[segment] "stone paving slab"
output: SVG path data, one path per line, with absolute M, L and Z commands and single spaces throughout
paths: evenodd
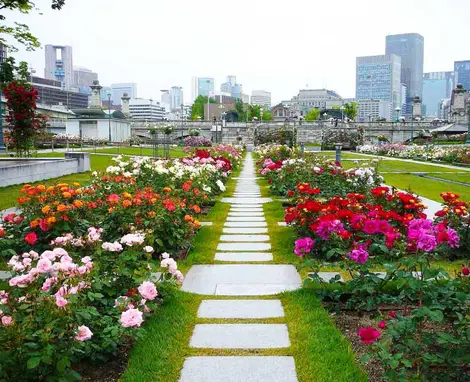
M 271 253 L 251 252 L 231 252 L 227 253 L 216 253 L 215 260 L 219 261 L 234 262 L 265 262 L 273 260 L 273 256 Z
M 296 269 L 293 265 L 269 264 L 218 264 L 214 265 L 193 265 L 186 275 L 181 290 L 200 294 L 215 295 L 218 284 L 224 285 L 222 291 L 233 285 L 237 288 L 243 287 L 251 290 L 256 289 L 262 292 L 266 291 L 271 292 L 265 294 L 273 294 L 277 293 L 285 288 L 289 290 L 298 289 L 301 285 L 301 279 Z M 249 290 L 248 293 L 238 293 L 241 295 L 254 295 Z M 262 288 L 262 286 L 267 283 L 270 287 Z M 277 290 L 277 292 L 272 293 L 273 290 Z M 266 293 L 258 293 L 261 295 Z
M 220 241 L 225 242 L 264 242 L 269 241 L 269 236 L 267 235 L 223 235 L 220 237 Z
M 223 251 L 266 251 L 271 249 L 271 243 L 247 242 L 230 242 L 226 243 L 219 243 L 216 250 Z
M 297 382 L 294 358 L 287 356 L 203 356 L 199 357 L 190 357 L 185 360 L 181 376 L 179 382 Z
M 257 208 L 259 209 L 263 209 L 263 208 L 262 204 L 250 204 L 248 205 L 242 204 L 231 205 L 231 209 L 238 208 L 247 209 L 253 209 Z
M 256 207 L 252 208 L 244 208 L 232 207 L 230 210 L 230 212 L 263 212 L 263 209 L 261 208 Z
M 242 227 L 238 228 L 223 228 L 223 233 L 228 234 L 263 234 L 268 233 L 268 229 L 267 228 L 247 227 L 245 228 Z
M 200 225 L 203 226 L 212 226 L 213 224 L 213 222 L 200 222 Z
M 7 280 L 11 277 L 11 273 L 8 271 L 0 271 L 0 280 Z
M 285 222 L 278 222 L 278 226 L 285 227 L 287 226 L 287 223 Z
M 262 217 L 264 216 L 264 212 L 260 211 L 262 212 L 229 212 L 228 216 L 249 217 Z
M 340 273 L 336 272 L 318 272 L 319 277 L 323 280 L 323 281 L 328 282 L 332 279 L 337 275 L 340 275 L 340 280 L 344 282 L 343 278 Z M 308 275 L 313 275 L 313 273 L 309 273 Z
M 267 227 L 267 223 L 265 222 L 226 222 L 224 225 L 224 227 Z
M 290 343 L 287 326 L 284 324 L 197 324 L 190 341 L 190 347 L 199 348 L 226 349 L 256 349 L 279 348 L 289 347 Z
M 200 303 L 198 314 L 198 318 L 204 318 L 227 319 L 231 318 L 250 319 L 260 319 L 267 318 L 284 317 L 284 311 L 280 300 L 205 300 Z
M 223 296 L 252 296 L 275 295 L 284 292 L 298 290 L 302 284 L 292 283 L 290 284 L 218 284 L 214 295 Z
M 272 198 L 241 198 L 225 197 L 227 198 L 222 198 L 222 202 L 226 203 L 239 204 L 262 204 L 272 202 Z
M 226 221 L 229 222 L 264 222 L 265 220 L 264 216 L 254 217 L 249 217 L 233 216 L 229 216 Z
M 241 180 L 256 180 L 261 178 L 258 177 L 248 176 L 244 177 L 246 176 L 242 177 L 235 177 L 232 179 Z

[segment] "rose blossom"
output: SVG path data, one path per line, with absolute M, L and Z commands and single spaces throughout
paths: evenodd
M 358 330 L 358 334 L 364 344 L 369 344 L 374 342 L 382 335 L 379 331 L 372 327 L 369 327 L 365 328 L 361 328 Z
M 366 220 L 364 223 L 363 231 L 367 234 L 374 234 L 378 232 L 379 228 L 379 226 L 375 220 Z
M 350 259 L 360 264 L 364 264 L 367 262 L 369 255 L 367 251 L 363 248 L 357 248 L 348 253 L 347 254 Z
M 102 249 L 112 252 L 119 252 L 123 250 L 123 248 L 121 244 L 117 242 L 112 243 L 106 242 L 102 244 Z
M 78 332 L 76 336 L 75 335 L 75 339 L 82 342 L 85 341 L 90 340 L 93 335 L 93 334 L 90 329 L 86 326 L 83 325 L 78 327 Z
M 2 316 L 1 321 L 4 326 L 9 326 L 13 324 L 13 320 L 11 316 Z
M 382 329 L 382 330 L 386 328 L 386 322 L 383 320 L 378 323 L 378 328 Z
M 150 246 L 146 246 L 142 249 L 147 253 L 152 253 L 154 250 L 154 248 Z
M 310 253 L 314 246 L 314 240 L 309 237 L 299 239 L 295 241 L 295 247 L 294 251 L 297 256 L 302 257 L 307 254 Z
M 68 300 L 67 300 L 64 298 L 60 296 L 56 297 L 56 305 L 61 308 L 63 308 L 68 304 Z
M 146 299 L 147 300 L 153 300 L 157 297 L 158 293 L 154 283 L 153 283 L 149 281 L 144 281 L 138 288 L 138 290 L 142 297 Z
M 140 327 L 143 321 L 143 313 L 141 312 L 137 309 L 129 309 L 126 311 L 122 312 L 120 319 L 120 322 L 123 327 Z

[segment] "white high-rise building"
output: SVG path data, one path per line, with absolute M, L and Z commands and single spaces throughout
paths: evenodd
M 45 78 L 47 79 L 59 81 L 62 83 L 62 88 L 69 89 L 72 87 L 74 81 L 72 46 L 49 45 L 45 45 Z
M 161 106 L 159 102 L 154 101 L 151 99 L 138 98 L 130 99 L 129 106 L 129 111 L 131 116 L 133 120 L 140 121 L 146 121 L 150 122 L 161 121 L 164 119 L 165 111 L 164 107 Z
M 172 111 L 177 111 L 181 109 L 181 105 L 183 104 L 183 88 L 178 86 L 174 86 L 169 89 L 170 100 L 170 107 Z
M 390 117 L 390 101 L 379 100 L 369 99 L 358 100 L 358 115 L 359 121 L 369 122 L 377 120 L 377 118 L 383 119 L 384 118 L 388 120 Z
M 251 100 L 251 104 L 254 105 L 260 105 L 267 108 L 271 108 L 272 103 L 271 102 L 271 94 L 269 91 L 261 90 L 254 90 L 252 91 Z
M 126 92 L 131 99 L 137 98 L 137 84 L 135 83 L 117 83 L 111 85 L 111 95 L 112 93 L 111 99 L 114 105 L 120 105 L 121 103 L 121 98 L 125 92 Z

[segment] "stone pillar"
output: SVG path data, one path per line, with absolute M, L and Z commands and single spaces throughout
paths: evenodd
M 77 172 L 80 172 L 78 173 L 90 171 L 91 166 L 90 165 L 90 153 L 74 152 L 66 152 L 65 154 L 65 158 L 68 159 L 78 159 Z
M 421 100 L 419 96 L 415 96 L 413 99 L 412 116 L 412 118 L 416 119 L 417 117 L 421 118 L 422 114 L 421 105 Z
M 103 87 L 100 85 L 98 80 L 94 80 L 92 85 L 89 87 L 92 89 L 92 93 L 90 103 L 90 108 L 100 108 L 101 106 L 101 102 L 100 91 Z
M 130 98 L 127 93 L 123 93 L 123 95 L 121 98 L 122 111 L 124 115 L 125 115 L 128 119 L 130 115 L 130 111 L 129 104 Z
M 467 112 L 465 102 L 467 91 L 464 89 L 462 84 L 457 84 L 456 88 L 452 91 L 450 111 L 450 115 L 449 117 L 453 123 L 464 125 L 467 123 Z

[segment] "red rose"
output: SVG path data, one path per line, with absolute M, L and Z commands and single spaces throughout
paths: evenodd
M 386 328 L 386 322 L 383 320 L 379 322 L 378 327 L 378 328 L 382 329 L 382 330 Z
M 369 344 L 374 342 L 382 335 L 379 331 L 372 327 L 369 327 L 365 328 L 361 328 L 358 330 L 358 334 L 364 344 Z
M 397 316 L 396 312 L 392 311 L 390 312 L 389 313 L 389 317 L 395 319 L 397 318 Z
M 38 239 L 36 234 L 35 232 L 31 232 L 27 234 L 26 234 L 24 238 L 25 242 L 26 242 L 32 246 L 36 243 Z
M 464 276 L 469 276 L 470 274 L 470 268 L 468 267 L 462 266 L 462 271 L 461 271 Z

